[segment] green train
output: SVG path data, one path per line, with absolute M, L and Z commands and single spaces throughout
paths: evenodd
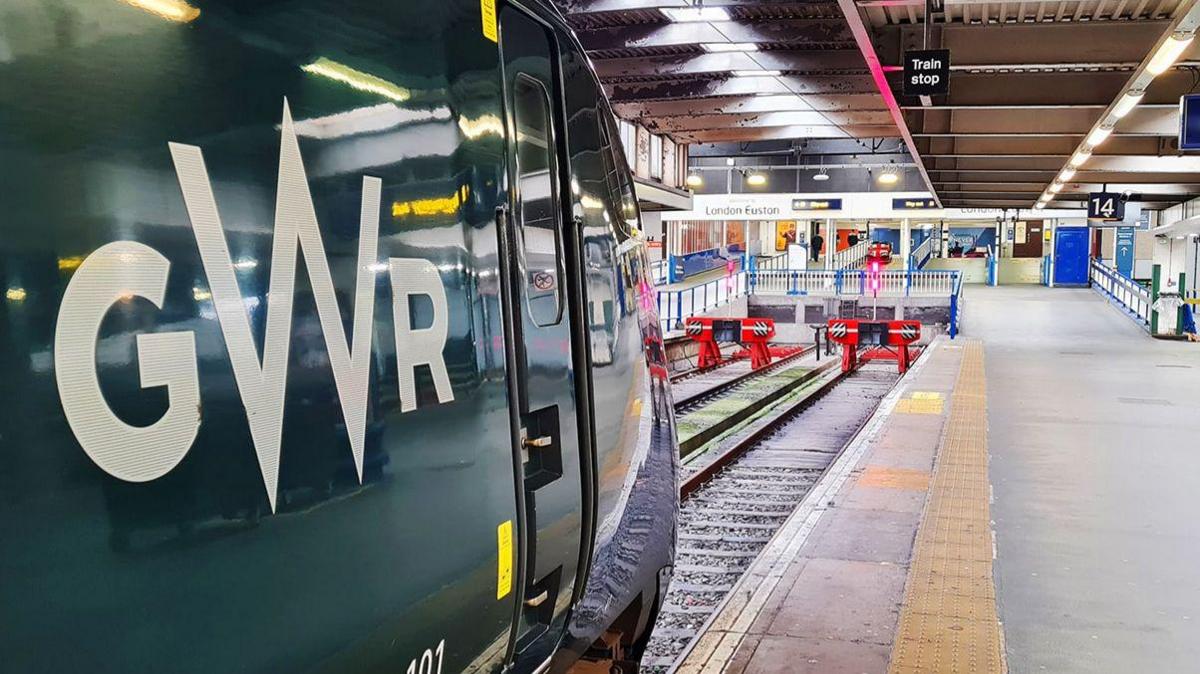
M 0 5 L 0 390 L 0 670 L 8 672 L 401 673 L 565 671 L 582 658 L 632 672 L 664 593 L 674 558 L 679 471 L 669 386 L 635 195 L 607 101 L 578 43 L 549 3 L 476 0 L 9 0 Z

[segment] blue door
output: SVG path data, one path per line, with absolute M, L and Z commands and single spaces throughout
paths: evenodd
M 1085 227 L 1061 227 L 1055 230 L 1054 265 L 1054 284 L 1059 285 L 1086 285 L 1088 281 L 1088 245 L 1089 229 Z

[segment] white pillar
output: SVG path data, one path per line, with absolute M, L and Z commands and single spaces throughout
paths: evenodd
M 909 259 L 912 251 L 911 230 L 910 220 L 904 217 L 901 222 L 900 237 L 900 253 L 904 270 L 909 270 Z
M 833 218 L 826 218 L 825 225 L 826 234 L 825 235 L 825 269 L 834 269 L 834 261 L 836 245 L 836 230 Z

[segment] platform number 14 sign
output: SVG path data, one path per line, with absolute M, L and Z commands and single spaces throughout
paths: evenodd
M 1124 219 L 1125 203 L 1121 194 L 1102 192 L 1089 194 L 1088 207 L 1088 219 L 1109 221 L 1120 220 Z

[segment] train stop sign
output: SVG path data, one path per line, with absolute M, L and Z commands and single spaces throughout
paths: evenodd
M 912 96 L 943 95 L 948 93 L 950 66 L 950 49 L 937 49 L 935 50 L 913 50 L 904 52 L 903 71 L 903 91 L 905 95 Z

